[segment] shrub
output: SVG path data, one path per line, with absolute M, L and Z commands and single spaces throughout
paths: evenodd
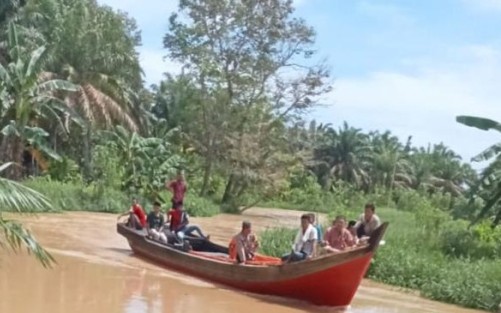
M 66 183 L 54 181 L 47 177 L 40 177 L 22 182 L 27 186 L 43 194 L 50 199 L 55 209 L 60 211 L 64 210 L 75 211 L 111 212 L 115 213 L 124 211 L 130 206 L 130 199 L 122 192 L 106 187 L 93 184 L 86 186 L 81 182 L 70 182 Z
M 272 229 L 267 229 L 260 234 L 260 253 L 273 256 L 279 257 L 291 251 L 293 241 L 297 231 L 296 229 L 284 228 L 274 228 Z
M 496 229 L 492 229 L 489 223 L 483 223 L 469 229 L 466 228 L 466 223 L 455 223 L 449 225 L 442 233 L 440 237 L 440 246 L 442 251 L 447 255 L 460 258 L 468 258 L 476 260 L 484 258 L 492 259 L 501 256 L 501 230 L 499 227 Z

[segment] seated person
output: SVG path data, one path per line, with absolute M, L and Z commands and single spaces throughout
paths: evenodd
M 357 230 L 357 235 L 359 239 L 366 236 L 370 237 L 374 230 L 378 228 L 381 223 L 379 217 L 375 213 L 375 206 L 371 203 L 366 204 L 364 209 L 364 213 L 360 215 L 356 225 L 354 226 Z
M 164 222 L 164 217 L 160 210 L 161 204 L 158 202 L 154 202 L 153 207 L 153 211 L 148 214 L 147 219 L 147 223 L 146 225 L 148 233 L 154 240 L 159 240 L 164 243 L 167 243 L 167 235 L 163 232 Z
M 252 231 L 250 222 L 244 221 L 242 224 L 242 228 L 240 232 L 234 236 L 230 242 L 229 247 L 229 256 L 231 260 L 235 260 L 239 264 L 245 263 L 245 262 L 254 258 L 255 254 L 258 244 L 255 236 L 251 233 Z
M 317 235 L 317 231 L 314 226 L 310 222 L 310 216 L 307 214 L 303 214 L 301 217 L 301 225 L 296 236 L 295 241 L 293 245 L 293 249 L 291 253 L 283 256 L 282 259 L 283 262 L 293 262 L 305 260 L 310 259 L 315 255 L 316 251 Z
M 350 233 L 346 228 L 346 220 L 344 216 L 337 216 L 333 222 L 332 226 L 326 232 L 324 238 L 325 238 L 324 245 L 325 243 L 324 249 L 328 252 L 340 252 L 346 249 L 355 245 L 355 241 Z
M 322 228 L 321 224 L 317 223 L 316 222 L 315 214 L 313 213 L 311 213 L 309 214 L 310 218 L 310 222 L 315 228 L 317 232 L 317 240 L 320 244 L 323 240 L 323 237 Z
M 121 217 L 129 215 L 129 217 L 128 221 L 126 225 L 137 230 L 142 230 L 146 225 L 146 215 L 143 209 L 138 202 L 137 198 L 133 198 L 132 200 L 133 202 L 131 208 L 126 212 L 118 216 L 118 219 L 122 218 Z
M 193 236 L 193 233 L 197 233 L 199 237 L 204 238 L 208 240 L 210 239 L 210 235 L 204 235 L 200 228 L 195 225 L 189 225 L 189 221 L 187 212 L 182 209 L 184 208 L 180 205 L 175 208 L 169 210 L 167 216 L 168 214 L 168 222 L 170 223 L 169 227 L 170 231 L 176 234 L 180 238 L 184 238 L 184 236 Z
M 357 235 L 357 228 L 356 230 L 355 226 L 357 222 L 354 220 L 350 220 L 348 223 L 347 230 L 349 231 L 353 238 L 355 242 L 355 244 L 358 244 L 359 240 L 358 236 Z

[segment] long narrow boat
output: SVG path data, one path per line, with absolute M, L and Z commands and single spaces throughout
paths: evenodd
M 256 264 L 249 264 L 241 265 L 235 264 L 228 259 L 228 249 L 215 243 L 198 238 L 193 238 L 189 240 L 192 247 L 191 251 L 185 252 L 170 244 L 165 244 L 149 239 L 143 232 L 132 229 L 120 223 L 117 227 L 117 231 L 127 239 L 134 253 L 155 261 L 172 269 L 204 279 L 254 293 L 279 296 L 304 300 L 317 305 L 341 307 L 345 307 L 350 304 L 368 268 L 388 225 L 384 222 L 373 234 L 367 244 L 338 254 L 330 254 L 309 260 L 293 263 L 273 262 L 272 258 L 263 257 L 264 262 Z

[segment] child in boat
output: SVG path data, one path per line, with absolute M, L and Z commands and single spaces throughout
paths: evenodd
M 324 249 L 325 251 L 334 253 L 343 251 L 355 245 L 355 242 L 352 235 L 346 228 L 346 218 L 343 216 L 337 216 L 333 222 L 331 227 L 327 230 L 324 237 L 325 241 L 324 240 L 325 245 Z
M 316 218 L 314 213 L 309 213 L 310 218 L 310 222 L 315 228 L 317 232 L 317 239 L 318 243 L 321 243 L 323 241 L 323 237 L 322 228 L 321 224 L 320 224 L 316 222 Z
M 255 236 L 251 234 L 252 231 L 250 222 L 244 221 L 242 224 L 242 228 L 240 232 L 233 237 L 229 244 L 229 256 L 231 260 L 235 260 L 239 264 L 241 264 L 253 259 L 258 245 L 257 241 Z
M 142 230 L 146 225 L 146 215 L 143 209 L 139 203 L 138 202 L 137 198 L 133 198 L 132 201 L 132 205 L 128 211 L 118 216 L 118 219 L 125 216 L 129 215 L 129 220 L 128 218 L 127 226 L 128 226 L 137 230 Z
M 161 204 L 156 201 L 153 205 L 153 211 L 149 213 L 147 217 L 147 221 L 146 225 L 148 234 L 155 240 L 159 240 L 164 243 L 167 243 L 167 235 L 163 232 L 164 222 L 164 217 L 160 210 Z

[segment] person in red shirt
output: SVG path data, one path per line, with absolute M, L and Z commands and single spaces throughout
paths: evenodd
M 189 225 L 189 221 L 187 212 L 183 210 L 182 206 L 178 206 L 178 207 L 170 209 L 167 214 L 167 220 L 169 224 L 169 230 L 173 233 L 179 238 L 186 236 L 193 236 L 193 233 L 197 233 L 198 237 L 204 238 L 208 240 L 210 239 L 210 235 L 204 235 L 200 228 L 195 225 Z
M 172 192 L 172 208 L 177 208 L 181 206 L 183 206 L 185 193 L 187 192 L 187 185 L 185 181 L 183 172 L 181 170 L 177 175 L 176 179 L 170 182 L 166 181 L 165 183 L 165 187 Z
M 141 206 L 136 198 L 132 198 L 132 205 L 128 211 L 122 214 L 117 218 L 120 219 L 121 217 L 129 215 L 129 219 L 126 225 L 137 230 L 141 230 L 146 226 L 146 222 L 147 218 L 145 212 Z

